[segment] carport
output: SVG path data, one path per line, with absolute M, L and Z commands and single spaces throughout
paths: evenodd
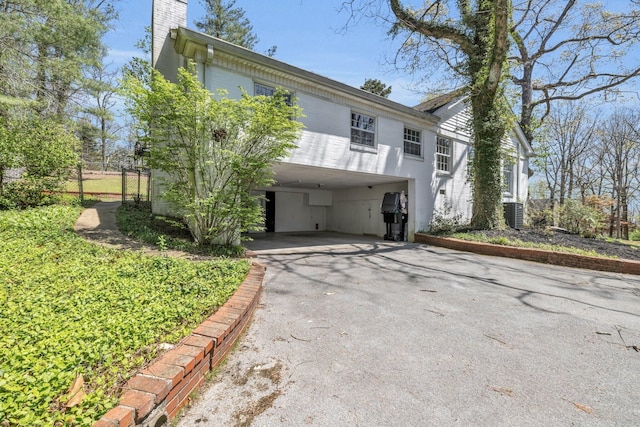
M 411 205 L 413 187 L 412 180 L 402 177 L 349 171 L 287 163 L 278 163 L 274 168 L 276 183 L 271 187 L 262 189 L 266 199 L 264 207 L 266 213 L 265 226 L 267 232 L 317 232 L 330 231 L 355 235 L 362 235 L 382 237 L 385 233 L 385 225 L 379 209 L 385 192 L 396 192 L 405 191 L 409 200 L 408 230 L 411 236 L 415 229 L 415 210 Z

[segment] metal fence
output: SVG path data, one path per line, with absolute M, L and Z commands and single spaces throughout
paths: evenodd
M 128 203 L 133 204 L 147 203 L 150 202 L 150 169 L 137 168 L 139 169 L 122 169 L 122 203 L 124 204 Z

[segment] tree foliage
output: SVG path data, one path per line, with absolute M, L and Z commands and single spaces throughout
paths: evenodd
M 545 196 L 558 201 L 561 207 L 568 202 L 573 203 L 578 199 L 583 205 L 595 198 L 612 201 L 606 205 L 609 210 L 609 236 L 628 238 L 631 218 L 630 212 L 637 204 L 640 185 L 640 132 L 637 124 L 640 120 L 640 113 L 634 109 L 616 110 L 610 115 L 601 117 L 589 113 L 587 104 L 574 101 L 566 101 L 551 112 L 544 126 L 545 131 L 541 139 L 539 155 L 536 162 L 542 172 L 543 182 L 547 190 Z
M 77 163 L 78 140 L 74 135 L 74 124 L 79 104 L 84 104 L 82 95 L 98 85 L 89 71 L 93 67 L 100 67 L 106 51 L 101 39 L 108 29 L 111 21 L 117 17 L 114 7 L 115 0 L 0 0 L 0 134 L 0 167 L 2 175 L 8 166 L 26 170 L 21 180 L 10 184 L 11 192 L 5 184 L 1 189 L 4 200 L 11 194 L 12 201 L 4 206 L 43 204 L 58 187 L 69 166 Z M 81 132 L 83 138 L 88 136 L 89 132 Z M 103 111 L 104 116 L 111 114 Z
M 21 179 L 8 183 L 0 184 L 0 208 L 22 208 L 49 204 L 56 201 L 55 192 L 59 191 L 61 185 L 77 162 L 77 151 L 79 142 L 75 135 L 59 123 L 51 119 L 30 114 L 23 117 L 0 120 L 0 168 L 3 174 L 6 169 L 18 167 L 24 170 Z
M 48 1 L 26 0 L 0 0 L 0 84 L 5 102 L 0 101 L 0 111 L 7 115 L 7 107 L 12 105 L 11 100 L 28 100 L 39 113 L 64 118 L 70 98 L 80 89 L 84 70 L 89 66 L 98 64 L 102 59 L 105 50 L 101 38 L 107 30 L 110 23 L 116 16 L 113 6 L 114 1 L 96 0 L 52 0 Z
M 546 186 L 551 199 L 563 204 L 565 200 L 580 195 L 582 199 L 587 195 L 593 176 L 592 163 L 588 160 L 594 149 L 594 139 L 597 135 L 597 121 L 589 112 L 586 104 L 566 101 L 560 104 L 551 113 L 543 127 L 544 132 L 540 132 L 537 154 L 534 162 L 539 168 L 545 179 Z
M 388 86 L 381 81 L 377 79 L 366 79 L 364 83 L 360 88 L 361 89 L 374 94 L 387 98 L 391 94 L 392 88 L 391 86 Z
M 215 244 L 231 245 L 238 240 L 240 232 L 261 228 L 263 217 L 258 196 L 253 193 L 256 188 L 272 184 L 271 166 L 292 148 L 302 126 L 296 119 L 300 114 L 298 107 L 287 105 L 288 94 L 280 90 L 270 97 L 261 96 L 251 97 L 245 92 L 240 100 L 229 99 L 223 91 L 216 97 L 204 88 L 189 70 L 180 69 L 177 83 L 171 83 L 154 71 L 148 85 L 131 74 L 125 82 L 125 92 L 128 98 L 128 108 L 138 125 L 143 139 L 150 148 L 150 166 L 166 174 L 166 178 L 161 181 L 165 190 L 162 197 L 185 219 L 195 241 L 200 245 Z
M 194 22 L 197 28 L 202 32 L 248 49 L 252 49 L 259 41 L 257 35 L 255 34 L 249 20 L 245 17 L 245 13 L 243 9 L 235 6 L 236 0 L 230 0 L 226 2 L 223 0 L 201 0 L 201 4 L 205 7 L 205 16 L 199 21 Z M 275 47 L 272 47 L 273 53 L 275 53 Z
M 472 162 L 473 174 L 473 203 L 472 226 L 483 229 L 501 227 L 504 223 L 502 212 L 501 154 L 502 141 L 509 125 L 508 110 L 505 100 L 503 83 L 507 69 L 507 54 L 509 50 L 509 21 L 511 14 L 511 0 L 484 0 L 476 2 L 462 1 L 456 2 L 457 9 L 455 13 L 445 5 L 444 1 L 426 1 L 417 9 L 402 4 L 400 0 L 389 0 L 389 5 L 396 19 L 392 32 L 396 35 L 406 32 L 417 35 L 436 46 L 448 46 L 457 54 L 456 62 L 450 61 L 451 66 L 463 77 L 467 88 L 471 107 L 474 154 Z
M 118 100 L 116 97 L 118 89 L 118 73 L 109 71 L 106 65 L 99 64 L 90 68 L 85 85 L 83 108 L 81 109 L 82 119 L 79 123 L 79 132 L 83 138 L 83 161 L 100 162 L 102 172 L 107 170 L 111 157 L 117 150 L 116 143 L 119 136 L 120 127 L 116 122 L 114 110 Z
M 597 157 L 598 162 L 602 167 L 602 175 L 612 196 L 615 201 L 610 228 L 610 234 L 618 238 L 629 238 L 628 224 L 629 220 L 629 206 L 633 197 L 637 195 L 640 184 L 639 176 L 640 172 L 640 130 L 638 126 L 640 118 L 640 112 L 632 110 L 620 111 L 616 112 L 603 122 L 598 140 Z

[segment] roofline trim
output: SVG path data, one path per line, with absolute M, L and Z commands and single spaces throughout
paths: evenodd
M 437 124 L 441 120 L 437 116 L 428 112 L 423 112 L 388 99 L 317 74 L 291 65 L 222 40 L 184 27 L 178 27 L 174 46 L 177 53 L 189 58 L 207 58 L 209 62 L 218 52 L 250 62 L 260 66 L 266 67 L 308 82 L 320 85 L 330 90 L 349 95 L 386 108 L 402 114 L 426 121 L 433 125 Z

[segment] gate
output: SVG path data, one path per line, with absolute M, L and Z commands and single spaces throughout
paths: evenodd
M 141 203 L 146 203 L 150 202 L 150 170 L 145 168 L 129 169 L 122 168 L 122 204 L 133 204 L 137 205 Z

